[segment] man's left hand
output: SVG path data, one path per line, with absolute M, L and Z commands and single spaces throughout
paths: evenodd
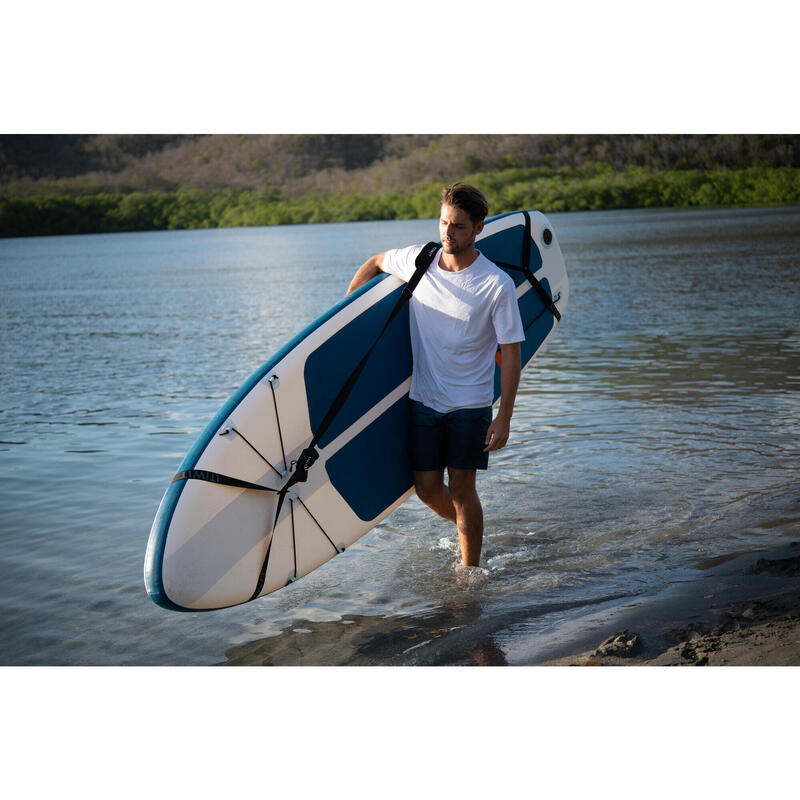
M 493 421 L 489 427 L 486 436 L 484 452 L 489 452 L 501 449 L 505 446 L 509 438 L 510 432 L 510 422 L 508 422 L 498 416 Z

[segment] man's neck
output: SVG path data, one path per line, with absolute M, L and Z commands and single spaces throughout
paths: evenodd
M 446 271 L 458 272 L 469 267 L 476 261 L 480 254 L 476 248 L 472 248 L 472 250 L 461 253 L 451 254 L 442 251 L 438 264 L 440 268 Z

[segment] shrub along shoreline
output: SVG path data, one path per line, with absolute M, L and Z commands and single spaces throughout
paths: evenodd
M 437 216 L 442 182 L 412 185 L 407 191 L 357 195 L 311 194 L 299 197 L 284 197 L 270 187 L 259 191 L 230 189 L 205 190 L 182 188 L 174 191 L 68 194 L 52 192 L 30 195 L 7 189 L 0 197 L 0 237 L 236 227 L 371 220 L 430 218 Z M 462 179 L 481 187 L 489 196 L 492 215 L 527 207 L 549 212 L 659 207 L 766 206 L 800 204 L 800 169 L 794 167 L 664 171 L 645 168 L 614 169 L 600 163 L 577 169 L 518 168 L 468 175 Z

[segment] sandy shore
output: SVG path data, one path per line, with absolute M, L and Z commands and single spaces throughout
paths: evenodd
M 235 645 L 226 651 L 224 665 L 312 666 L 419 666 L 658 665 L 800 665 L 800 542 L 787 542 L 781 546 L 706 560 L 689 569 L 680 570 L 669 587 L 655 596 L 635 596 L 586 607 L 582 614 L 532 637 L 505 633 L 525 625 L 529 614 L 523 607 L 504 614 L 487 614 L 479 600 L 467 601 L 417 614 L 390 616 L 351 615 L 332 621 L 302 621 L 275 635 Z
M 577 666 L 629 665 L 672 666 L 800 666 L 800 541 L 766 551 L 710 561 L 700 565 L 700 576 L 656 597 L 621 610 L 581 635 L 580 639 L 560 648 L 568 651 L 535 663 L 540 665 Z

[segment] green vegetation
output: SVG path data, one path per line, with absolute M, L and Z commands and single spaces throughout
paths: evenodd
M 260 191 L 227 189 L 217 190 L 181 189 L 171 192 L 100 193 L 84 195 L 0 196 L 0 236 L 12 236 L 209 228 L 387 219 L 429 218 L 437 216 L 441 182 L 414 185 L 406 192 L 395 191 L 365 195 L 313 194 L 290 198 L 268 188 Z M 537 208 L 546 212 L 654 207 L 746 206 L 800 204 L 800 168 L 763 168 L 667 171 L 638 168 L 615 170 L 606 165 L 592 165 L 579 170 L 513 169 L 464 175 L 464 179 L 484 188 L 490 198 L 492 214 L 523 208 Z
M 492 214 L 527 207 L 547 212 L 645 207 L 692 207 L 800 204 L 800 136 L 780 135 L 375 135 L 102 135 L 0 136 L 0 236 L 205 228 L 403 218 L 429 218 L 437 215 L 440 185 L 458 180 L 471 181 L 488 192 Z

